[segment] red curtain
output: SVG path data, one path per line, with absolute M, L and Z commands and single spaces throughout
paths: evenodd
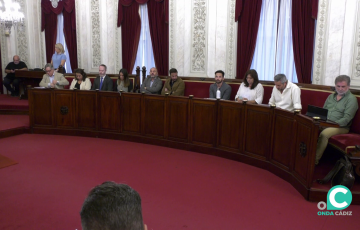
M 167 75 L 168 69 L 168 50 L 169 43 L 168 20 L 169 16 L 168 7 L 168 0 L 119 0 L 118 9 L 118 18 L 117 25 L 118 27 L 122 26 L 122 52 L 123 66 L 130 71 L 134 68 L 134 64 L 136 58 L 141 28 L 141 20 L 138 11 L 139 4 L 143 4 L 148 3 L 148 12 L 150 28 L 150 33 L 152 41 L 155 63 L 156 66 L 160 75 Z
M 49 0 L 41 0 L 42 10 L 42 31 L 46 30 L 45 31 L 46 54 L 47 62 L 51 62 L 51 59 L 54 52 L 54 48 L 56 41 L 57 31 L 57 15 L 63 12 L 64 20 L 64 34 L 67 46 L 67 51 L 69 55 L 71 66 L 74 70 L 78 68 L 77 55 L 76 30 L 75 0 L 65 0 L 58 2 L 57 8 L 53 8 Z
M 168 13 L 169 9 L 168 8 L 168 0 L 150 0 L 148 3 L 148 12 L 150 31 L 151 36 L 154 55 L 155 64 L 159 75 L 163 75 L 167 76 L 169 68 L 169 34 Z
M 124 14 L 123 9 L 124 5 L 126 8 L 126 6 L 130 6 L 133 2 L 135 2 L 139 4 L 143 4 L 148 2 L 150 0 L 119 0 L 118 3 L 118 16 L 117 27 L 120 27 L 122 23 L 123 19 L 123 14 Z
M 123 68 L 127 69 L 131 73 L 134 67 L 140 36 L 141 26 L 141 22 L 139 12 L 139 5 L 137 2 L 130 0 L 119 0 L 118 11 L 119 12 L 118 17 L 118 26 L 121 26 L 122 36 L 122 52 Z M 122 5 L 122 2 L 130 2 L 130 5 L 125 5 L 127 6 Z M 121 16 L 119 15 L 121 10 Z
M 255 49 L 257 36 L 260 17 L 261 10 L 262 0 L 254 0 L 250 1 L 246 0 L 236 0 L 235 17 L 235 21 L 238 21 L 238 29 L 237 52 L 237 64 L 236 78 L 243 78 L 246 72 L 250 67 Z
M 298 0 L 296 1 L 292 1 L 292 24 L 293 46 L 294 58 L 296 70 L 297 75 L 299 83 L 306 83 L 311 84 L 311 75 L 312 63 L 314 40 L 314 30 L 315 20 L 314 15 L 316 18 L 315 10 L 317 10 L 318 0 Z

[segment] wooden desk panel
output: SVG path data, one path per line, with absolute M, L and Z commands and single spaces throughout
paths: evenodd
M 124 132 L 128 132 L 132 133 L 141 134 L 141 112 L 142 96 L 141 94 L 123 93 L 122 93 L 121 97 L 122 103 L 121 101 L 122 107 L 121 113 L 122 115 L 122 131 Z
M 142 122 L 144 126 L 143 134 L 146 135 L 164 138 L 165 120 L 164 122 L 165 116 L 165 97 L 157 95 L 148 95 L 144 94 L 143 97 L 144 97 L 142 107 L 143 108 L 142 113 Z
M 188 138 L 189 122 L 188 123 L 189 115 L 188 109 L 189 105 L 189 99 L 180 97 L 172 97 L 167 100 L 166 115 L 165 136 L 169 139 L 182 142 L 187 142 Z
M 319 123 L 301 115 L 279 109 L 272 109 L 265 105 L 248 105 L 227 101 L 179 97 L 125 93 L 89 91 L 77 91 L 50 89 L 29 89 L 29 97 L 31 129 L 35 133 L 76 135 L 119 139 L 143 142 L 205 153 L 245 162 L 268 170 L 288 181 L 307 199 L 309 199 L 314 167 L 314 162 Z M 61 109 L 65 105 L 69 110 L 66 115 L 61 114 Z M 305 153 L 300 148 L 306 147 Z
M 73 92 L 66 90 L 59 90 L 54 91 L 54 107 L 55 111 L 54 116 L 55 114 L 56 127 L 64 127 L 73 128 L 75 123 L 74 121 L 75 119 L 75 111 L 74 100 L 75 94 L 73 94 Z
M 45 71 L 34 71 L 22 70 L 18 70 L 16 71 L 15 72 L 15 77 L 25 78 L 34 79 L 42 79 L 44 74 L 45 74 Z
M 52 95 L 51 90 L 45 89 L 40 89 L 36 90 L 33 90 L 31 96 L 33 98 L 29 98 L 29 101 L 33 101 L 37 103 L 29 103 L 30 127 L 34 127 L 38 126 L 41 127 L 45 126 L 49 127 L 53 127 L 53 113 L 52 115 L 53 110 L 52 105 L 53 105 L 52 100 Z
M 215 146 L 216 137 L 217 123 L 216 115 L 217 109 L 217 101 L 213 100 L 199 99 L 192 99 L 191 109 L 192 119 L 192 131 L 191 142 L 199 145 L 211 147 Z
M 273 130 L 273 136 L 272 149 L 271 154 L 270 161 L 282 168 L 288 171 L 290 168 L 291 157 L 294 152 L 294 146 L 296 134 L 296 125 L 294 119 L 294 114 L 290 112 L 280 109 L 275 109 L 273 117 L 274 121 Z
M 236 152 L 243 152 L 243 141 L 244 119 L 244 106 L 236 102 L 224 101 L 219 101 L 218 108 L 218 116 L 217 120 L 218 125 L 217 144 L 218 147 L 226 149 L 230 149 Z
M 87 91 L 81 90 L 83 91 L 77 91 L 76 96 L 76 115 L 75 126 L 76 128 L 87 129 L 96 130 L 97 104 L 96 98 L 97 100 L 97 98 L 95 93 L 91 91 Z
M 303 184 L 310 187 L 312 182 L 312 178 L 314 167 L 312 167 L 315 163 L 315 156 L 317 141 L 319 134 L 319 124 L 314 121 L 310 118 L 303 115 L 298 115 L 294 117 L 297 124 L 297 129 L 295 143 L 295 151 L 293 155 L 294 161 L 293 171 L 293 175 Z
M 268 159 L 270 154 L 271 130 L 272 120 L 272 116 L 273 112 L 269 108 L 269 106 L 261 105 L 246 105 L 246 114 L 245 133 L 246 139 L 245 137 L 244 153 L 263 160 Z
M 97 113 L 99 114 L 97 123 L 97 127 L 99 127 L 99 130 L 108 131 L 116 131 L 120 132 L 121 129 L 120 124 L 121 117 L 120 108 L 121 103 L 120 102 L 120 97 L 119 93 L 111 92 L 106 92 L 96 91 L 97 95 L 98 107 Z

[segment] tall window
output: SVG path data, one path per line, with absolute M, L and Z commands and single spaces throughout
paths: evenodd
M 65 68 L 67 73 L 72 73 L 72 70 L 70 62 L 70 56 L 67 50 L 67 48 L 63 30 L 64 28 L 64 20 L 63 13 L 59 13 L 57 17 L 57 34 L 56 43 L 60 43 L 63 44 L 65 52 L 66 58 Z
M 290 81 L 296 83 L 298 82 L 295 67 L 293 51 L 291 16 L 291 0 L 263 0 L 259 26 L 257 40 L 253 60 L 251 65 L 251 69 L 254 69 L 258 72 L 259 80 L 266 80 L 273 81 L 275 75 L 279 73 L 285 74 Z
M 139 7 L 140 14 L 141 20 L 141 28 L 140 37 L 137 54 L 133 71 L 131 72 L 136 75 L 136 67 L 138 66 L 143 67 L 141 66 L 145 66 L 148 68 L 155 67 L 155 64 L 153 51 L 150 32 L 148 16 L 148 11 L 147 4 L 141 4 Z M 142 79 L 140 76 L 140 84 L 142 84 Z

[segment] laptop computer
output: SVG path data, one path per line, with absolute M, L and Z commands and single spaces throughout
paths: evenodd
M 328 109 L 326 109 L 324 108 L 311 105 L 308 105 L 307 113 L 304 115 L 311 117 L 320 117 L 320 120 L 324 120 L 325 122 L 327 119 Z

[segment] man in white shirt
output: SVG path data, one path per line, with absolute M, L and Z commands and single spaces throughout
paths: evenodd
M 271 97 L 269 101 L 270 106 L 271 105 L 276 105 L 276 107 L 286 110 L 291 111 L 297 110 L 301 110 L 302 108 L 300 94 L 301 96 L 301 91 L 299 87 L 293 83 L 289 82 L 284 74 L 278 74 L 274 77 L 274 81 L 275 85 L 273 89 Z
M 64 75 L 55 71 L 53 66 L 51 63 L 47 63 L 45 66 L 45 70 L 46 74 L 44 74 L 42 79 L 39 85 L 42 87 L 51 88 L 63 89 L 65 85 L 69 85 L 69 84 L 68 80 L 64 77 Z

